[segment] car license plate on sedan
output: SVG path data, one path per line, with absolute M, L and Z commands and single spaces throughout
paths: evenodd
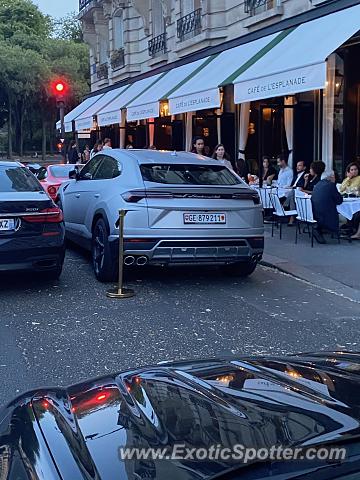
M 184 224 L 226 224 L 226 213 L 217 213 L 206 212 L 204 213 L 184 213 L 183 216 L 184 220 Z
M 1 219 L 0 217 L 0 231 L 10 231 L 15 229 L 15 224 L 14 219 Z

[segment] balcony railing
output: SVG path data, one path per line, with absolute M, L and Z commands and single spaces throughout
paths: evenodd
M 83 10 L 86 6 L 90 4 L 92 0 L 79 0 L 79 11 Z
M 160 53 L 165 53 L 166 51 L 166 33 L 157 36 L 148 41 L 148 49 L 149 55 L 153 57 Z
M 260 13 L 273 8 L 280 3 L 279 0 L 245 0 L 245 13 L 247 13 L 253 16 Z
M 116 50 L 112 53 L 110 62 L 111 66 L 112 69 L 115 70 L 124 67 L 125 63 L 125 53 L 124 48 L 121 48 Z
M 177 37 L 182 41 L 187 38 L 198 35 L 201 31 L 201 8 L 200 8 L 180 18 L 177 22 Z
M 107 79 L 108 77 L 108 64 L 106 63 L 102 63 L 104 64 L 100 64 L 97 68 L 97 76 L 98 80 Z

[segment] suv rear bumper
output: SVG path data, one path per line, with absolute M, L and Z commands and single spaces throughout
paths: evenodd
M 140 257 L 146 257 L 146 263 L 155 265 L 156 264 L 225 264 L 250 261 L 257 262 L 261 259 L 264 247 L 264 236 L 258 236 L 254 237 L 249 237 L 221 239 L 217 238 L 199 239 L 190 238 L 176 239 L 167 238 L 163 239 L 124 239 L 124 257 L 135 257 L 135 260 Z M 118 240 L 114 239 L 111 243 L 111 249 L 114 259 L 118 254 Z

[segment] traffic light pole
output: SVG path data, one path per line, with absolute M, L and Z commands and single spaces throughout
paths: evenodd
M 59 102 L 59 109 L 60 117 L 61 129 L 60 134 L 61 132 L 61 139 L 64 139 L 65 137 L 65 126 L 64 122 L 65 112 L 65 106 L 64 102 Z
M 61 143 L 63 144 L 62 151 L 62 155 L 65 161 L 66 159 L 65 136 L 65 124 L 64 120 L 65 114 L 65 102 L 61 100 L 57 100 L 57 105 L 59 109 L 60 119 L 60 133 Z

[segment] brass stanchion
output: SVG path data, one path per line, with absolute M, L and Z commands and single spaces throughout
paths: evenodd
M 135 292 L 132 290 L 123 288 L 123 266 L 124 258 L 123 260 L 124 254 L 124 221 L 127 211 L 125 210 L 119 210 L 119 254 L 118 277 L 118 283 L 117 287 L 111 288 L 106 292 L 106 296 L 110 298 L 129 298 L 134 296 Z

